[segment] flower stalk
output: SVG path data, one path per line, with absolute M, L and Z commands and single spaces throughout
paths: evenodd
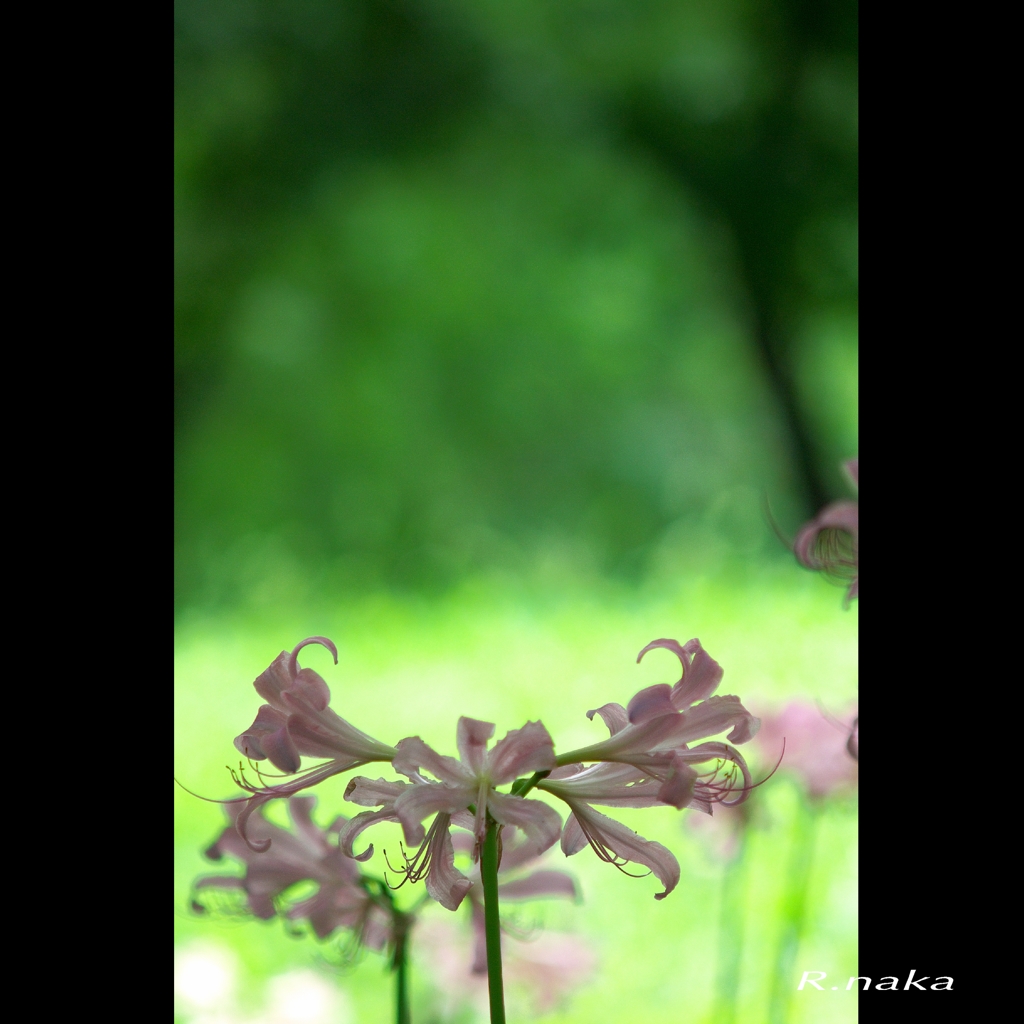
M 396 1016 L 397 1024 L 411 1024 L 408 991 L 408 965 L 407 954 L 409 933 L 412 923 L 412 916 L 395 910 L 393 916 L 394 949 L 392 967 L 396 977 Z
M 505 1024 L 498 894 L 499 824 L 489 817 L 486 834 L 481 853 L 481 879 L 484 895 L 485 930 L 490 1016 L 491 1024 Z

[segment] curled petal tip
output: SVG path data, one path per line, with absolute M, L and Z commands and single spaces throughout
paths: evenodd
M 289 660 L 289 669 L 292 676 L 296 674 L 298 670 L 298 666 L 297 659 L 299 651 L 306 646 L 313 644 L 318 644 L 323 646 L 329 650 L 332 654 L 335 664 L 338 664 L 338 653 L 336 645 L 329 638 L 321 636 L 313 636 L 305 639 L 295 646 L 291 653 Z
M 702 649 L 699 640 L 695 637 L 682 646 L 677 640 L 667 638 L 660 638 L 649 643 L 640 651 L 637 657 L 638 665 L 645 654 L 652 649 L 659 648 L 667 649 L 675 653 L 680 660 L 684 670 L 689 667 L 689 659 L 696 651 Z
M 353 859 L 359 862 L 364 862 L 372 856 L 374 849 L 373 843 L 368 845 L 367 849 L 360 854 L 353 854 Z

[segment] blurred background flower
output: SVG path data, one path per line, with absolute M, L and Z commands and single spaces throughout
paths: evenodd
M 780 774 L 797 779 L 811 800 L 819 800 L 834 793 L 847 792 L 857 785 L 858 765 L 848 746 L 857 718 L 856 707 L 851 707 L 840 717 L 831 714 L 822 707 L 806 701 L 793 701 L 778 711 L 761 713 L 761 729 L 753 741 L 761 753 L 761 762 L 770 768 L 778 762 Z
M 175 352 L 176 776 L 205 796 L 235 796 L 224 766 L 239 761 L 230 741 L 258 710 L 251 680 L 299 636 L 329 635 L 340 645 L 337 669 L 326 650 L 304 649 L 302 662 L 327 679 L 337 713 L 388 743 L 413 734 L 446 751 L 459 714 L 497 723 L 498 734 L 540 718 L 562 752 L 600 738 L 583 713 L 615 695 L 678 679 L 676 659 L 662 650 L 632 661 L 651 636 L 700 636 L 726 670 L 721 692 L 777 709 L 804 693 L 833 710 L 856 698 L 856 606 L 843 616 L 825 579 L 800 570 L 764 523 L 764 499 L 787 537 L 831 502 L 850 498 L 839 464 L 857 449 L 857 4 L 808 5 L 792 0 L 569 0 L 345 0 L 239 4 L 231 0 L 175 0 Z M 572 859 L 584 903 L 544 907 L 545 933 L 581 934 L 603 966 L 558 1006 L 559 1020 L 702 1018 L 713 1012 L 719 885 L 672 807 L 621 814 L 622 821 L 679 858 L 688 899 L 656 901 L 591 856 Z M 255 922 L 200 920 L 187 911 L 191 881 L 207 868 L 199 854 L 222 823 L 217 808 L 176 793 L 176 942 L 213 939 L 237 959 L 238 999 L 314 962 L 317 947 Z M 855 821 L 843 801 L 825 801 L 819 817 L 799 949 L 823 969 L 851 973 L 856 956 Z M 735 1001 L 737 1020 L 762 1021 L 783 898 L 772 829 L 747 830 L 744 960 Z M 389 1019 L 392 989 L 377 957 L 342 978 L 354 1021 Z M 773 822 L 794 814 L 790 786 L 766 785 L 752 795 Z M 437 1005 L 435 981 L 422 961 L 411 973 L 414 1010 Z M 325 818 L 346 811 L 343 774 L 316 789 Z M 837 994 L 814 1023 L 853 1022 L 857 1001 Z M 385 822 L 370 869 L 384 875 L 383 848 L 397 854 L 401 831 Z M 266 814 L 283 827 L 283 806 Z

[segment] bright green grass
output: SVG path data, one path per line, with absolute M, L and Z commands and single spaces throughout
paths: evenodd
M 667 652 L 654 651 L 637 667 L 635 653 L 654 637 L 698 638 L 726 670 L 721 692 L 737 694 L 756 709 L 799 697 L 815 699 L 838 715 L 857 694 L 857 610 L 842 611 L 840 591 L 788 566 L 732 579 L 698 579 L 666 593 L 604 590 L 539 596 L 528 588 L 479 582 L 433 602 L 386 598 L 216 618 L 193 616 L 179 626 L 176 645 L 175 774 L 189 789 L 218 798 L 234 793 L 224 766 L 238 761 L 231 739 L 250 723 L 260 702 L 250 682 L 278 653 L 309 634 L 326 634 L 340 646 L 339 666 L 320 648 L 307 649 L 302 660 L 322 673 L 332 688 L 332 707 L 362 729 L 390 743 L 416 733 L 443 752 L 454 754 L 455 722 L 463 714 L 497 723 L 497 736 L 539 717 L 562 751 L 602 737 L 603 725 L 587 721 L 585 711 L 614 699 L 623 703 L 641 686 L 678 679 L 677 661 Z M 688 813 L 665 808 L 610 812 L 644 835 L 671 848 L 682 865 L 682 883 L 665 901 L 655 901 L 656 879 L 629 879 L 585 850 L 568 862 L 555 849 L 549 859 L 576 874 L 585 897 L 580 907 L 535 903 L 516 911 L 521 919 L 581 934 L 599 956 L 599 966 L 589 982 L 545 1020 L 561 1022 L 643 1021 L 650 1024 L 712 1021 L 721 870 L 700 839 L 683 826 Z M 821 1024 L 856 1020 L 856 995 L 842 990 L 856 970 L 856 808 L 849 798 L 826 807 L 818 821 L 805 931 L 791 988 L 804 970 L 823 970 L 840 991 L 793 991 L 791 1021 Z M 265 979 L 288 969 L 313 966 L 330 947 L 286 936 L 278 922 L 216 921 L 192 916 L 187 910 L 189 883 L 200 873 L 222 873 L 199 856 L 223 825 L 220 809 L 175 789 L 175 925 L 178 944 L 207 940 L 228 946 L 240 959 L 244 983 L 239 1020 L 257 1016 Z M 781 773 L 754 794 L 762 822 L 752 835 L 747 861 L 745 939 L 737 1020 L 743 1024 L 764 1022 L 798 791 Z M 392 1020 L 391 981 L 373 954 L 336 979 L 352 1007 L 355 1022 Z M 414 936 L 413 1021 L 441 1021 L 431 979 L 416 955 Z M 347 775 L 318 788 L 320 821 L 356 810 L 342 801 Z M 368 833 L 378 849 L 370 865 L 382 871 L 381 846 L 396 843 L 397 832 Z M 362 770 L 392 777 L 383 765 Z

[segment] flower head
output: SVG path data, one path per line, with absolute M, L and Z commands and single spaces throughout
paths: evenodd
M 266 850 L 262 843 L 248 838 L 247 823 L 251 814 L 270 799 L 291 796 L 332 776 L 373 761 L 391 761 L 396 749 L 370 737 L 340 717 L 329 707 L 330 691 L 322 677 L 312 669 L 298 667 L 298 653 L 304 647 L 313 643 L 325 646 L 337 660 L 337 648 L 328 638 L 316 636 L 303 640 L 290 652 L 282 652 L 254 682 L 254 689 L 268 702 L 260 707 L 252 725 L 234 740 L 235 747 L 253 763 L 267 759 L 284 774 L 297 777 L 281 784 L 266 784 L 262 773 L 256 769 L 261 785 L 251 784 L 242 770 L 234 775 L 235 781 L 252 795 L 235 819 L 239 835 L 256 850 Z M 328 758 L 326 762 L 302 770 L 301 756 Z
M 391 921 L 386 911 L 374 900 L 362 882 L 358 866 L 331 841 L 347 820 L 338 816 L 327 829 L 321 829 L 312 819 L 315 797 L 293 797 L 287 802 L 293 826 L 291 831 L 271 823 L 260 813 L 253 815 L 248 827 L 254 840 L 274 840 L 268 852 L 257 852 L 242 838 L 233 823 L 239 812 L 238 804 L 225 806 L 231 823 L 206 852 L 208 857 L 219 862 L 226 854 L 245 864 L 244 876 L 206 876 L 195 881 L 194 890 L 241 890 L 251 912 L 262 920 L 280 916 L 292 921 L 305 919 L 319 938 L 326 938 L 339 929 L 352 932 L 361 944 L 379 950 L 389 941 Z M 317 891 L 310 897 L 288 905 L 284 893 L 303 880 L 317 884 Z M 200 909 L 203 905 L 197 900 L 193 903 Z
M 639 652 L 638 663 L 650 649 L 666 648 L 679 658 L 683 672 L 676 685 L 656 684 L 637 692 L 626 707 L 613 702 L 586 713 L 590 719 L 599 714 L 609 730 L 609 739 L 558 757 L 559 763 L 603 761 L 631 765 L 648 778 L 661 781 L 657 799 L 677 807 L 698 806 L 706 810 L 713 802 L 741 802 L 752 784 L 745 760 L 732 744 L 747 742 L 756 732 L 760 723 L 734 695 L 713 696 L 723 676 L 723 670 L 694 637 L 683 646 L 673 639 L 656 639 Z M 728 731 L 727 742 L 710 741 L 691 746 L 693 742 Z M 714 770 L 700 774 L 692 766 L 716 761 Z
M 456 814 L 472 808 L 474 833 L 478 844 L 482 844 L 488 827 L 488 814 L 500 824 L 516 826 L 524 831 L 539 853 L 551 846 L 558 837 L 562 821 L 554 810 L 539 801 L 497 792 L 495 787 L 511 783 L 524 774 L 554 770 L 556 762 L 551 736 L 540 722 L 528 722 L 520 729 L 512 730 L 489 751 L 487 745 L 494 733 L 495 725 L 463 716 L 458 722 L 457 739 L 460 760 L 438 754 L 417 736 L 400 740 L 392 763 L 395 770 L 415 781 L 423 779 L 421 769 L 438 779 L 438 784 L 409 786 L 395 799 L 394 810 L 410 845 L 418 845 L 424 840 L 423 819 L 434 813 Z
M 822 572 L 826 577 L 847 587 L 846 603 L 857 597 L 859 588 L 859 561 L 858 502 L 846 500 L 831 503 L 821 510 L 816 517 L 801 528 L 794 542 L 793 550 L 799 562 L 807 568 Z M 856 489 L 858 485 L 858 459 L 854 458 L 845 463 L 846 470 Z
M 727 740 L 742 744 L 755 734 L 760 723 L 735 696 L 714 696 L 724 671 L 695 638 L 682 645 L 671 639 L 655 640 L 638 653 L 638 663 L 652 648 L 670 649 L 680 660 L 683 675 L 675 685 L 659 684 L 638 691 L 626 707 L 613 702 L 587 713 L 589 718 L 599 714 L 609 730 L 609 739 L 559 756 L 559 769 L 536 783 L 537 787 L 562 799 L 571 809 L 561 835 L 561 849 L 569 857 L 589 845 L 599 858 L 621 869 L 627 862 L 643 865 L 658 877 L 665 889 L 655 897 L 662 900 L 677 886 L 681 872 L 675 857 L 661 844 L 647 840 L 619 822 L 595 810 L 593 805 L 642 807 L 665 803 L 679 808 L 690 807 L 710 813 L 713 804 L 735 805 L 745 800 L 753 784 L 744 757 L 728 742 L 706 739 L 729 730 Z M 694 766 L 714 762 L 711 768 L 700 773 Z M 584 769 L 583 762 L 601 762 Z

